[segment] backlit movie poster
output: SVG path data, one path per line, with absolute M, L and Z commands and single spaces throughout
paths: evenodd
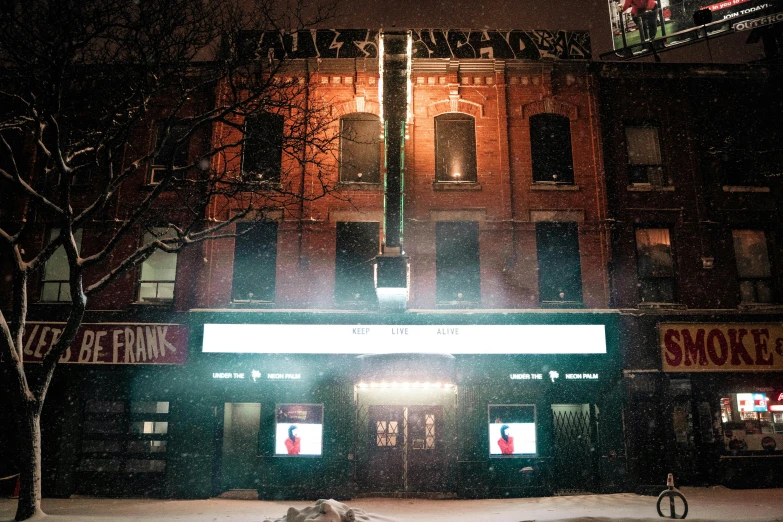
M 317 404 L 282 404 L 276 406 L 276 425 L 275 454 L 279 456 L 322 456 L 323 410 L 323 405 Z
M 489 405 L 489 441 L 490 455 L 501 457 L 508 456 L 529 457 L 537 455 L 535 405 Z

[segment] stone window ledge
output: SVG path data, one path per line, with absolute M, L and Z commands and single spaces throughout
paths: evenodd
M 477 182 L 434 182 L 433 185 L 433 191 L 481 191 L 482 187 L 481 183 Z
M 674 186 L 656 186 L 649 184 L 633 184 L 627 186 L 627 191 L 636 192 L 648 192 L 653 191 L 672 192 L 676 191 Z
M 722 187 L 723 192 L 740 193 L 768 193 L 771 191 L 770 187 L 752 186 L 740 186 L 726 185 Z
M 529 189 L 532 191 L 580 191 L 581 189 L 579 185 L 569 184 L 542 183 L 539 182 L 534 182 Z

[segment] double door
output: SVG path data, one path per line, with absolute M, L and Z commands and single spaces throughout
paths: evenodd
M 446 458 L 443 407 L 439 405 L 399 406 L 374 405 L 368 407 L 366 421 L 359 424 L 359 443 L 363 445 L 365 451 L 357 465 L 357 474 L 360 489 L 369 492 L 383 493 L 394 492 L 428 492 L 445 491 L 447 487 L 447 465 Z

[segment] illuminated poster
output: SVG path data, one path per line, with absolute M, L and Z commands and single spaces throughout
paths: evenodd
M 534 405 L 489 405 L 489 441 L 490 455 L 501 457 L 505 456 L 530 457 L 537 455 L 536 423 L 536 411 Z
M 775 11 L 773 0 L 615 0 L 609 0 L 608 4 L 614 45 L 614 50 L 632 46 L 657 38 L 675 36 L 666 39 L 667 44 L 694 37 L 693 33 L 676 34 L 695 27 L 693 16 L 695 12 L 704 9 L 711 11 L 712 21 L 717 23 L 709 27 L 710 35 L 730 31 L 734 23 L 751 18 L 758 17 Z
M 279 456 L 322 456 L 323 409 L 323 405 L 317 404 L 281 404 L 276 406 L 276 427 L 275 454 Z

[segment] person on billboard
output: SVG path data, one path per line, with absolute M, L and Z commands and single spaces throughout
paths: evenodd
M 291 425 L 288 429 L 288 437 L 285 441 L 285 445 L 287 450 L 288 455 L 299 455 L 301 448 L 301 439 L 297 435 L 298 431 L 296 425 Z
M 503 455 L 512 455 L 514 452 L 514 440 L 512 436 L 508 434 L 509 426 L 505 424 L 500 427 L 501 438 L 498 441 L 498 445 Z
M 631 16 L 639 31 L 640 35 L 640 39 L 642 42 L 654 39 L 657 33 L 657 21 L 658 5 L 655 0 L 624 0 L 623 6 L 617 5 L 617 11 L 621 15 L 630 8 L 631 12 Z

